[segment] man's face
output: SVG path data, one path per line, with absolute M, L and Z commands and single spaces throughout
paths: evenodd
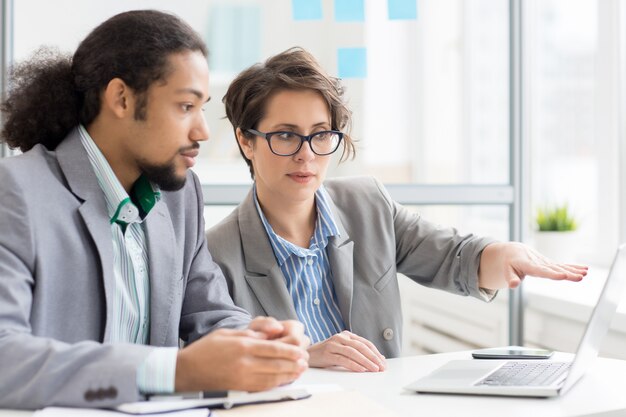
M 169 57 L 170 72 L 164 82 L 155 82 L 147 91 L 147 103 L 145 120 L 133 120 L 126 145 L 127 154 L 143 174 L 162 189 L 168 191 L 178 190 L 184 186 L 187 169 L 193 166 L 199 151 L 199 142 L 209 139 L 208 127 L 201 108 L 209 98 L 208 87 L 208 67 L 205 57 L 199 52 L 190 52 L 176 53 Z

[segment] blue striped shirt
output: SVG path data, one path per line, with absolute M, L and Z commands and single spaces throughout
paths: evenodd
M 275 233 L 263 213 L 256 196 L 256 187 L 254 191 L 254 198 L 257 209 L 270 241 L 276 259 L 283 273 L 288 291 L 293 301 L 294 307 L 299 319 L 305 326 L 305 331 L 313 344 L 325 340 L 331 336 L 344 330 L 345 326 L 339 310 L 333 283 L 331 270 L 326 249 L 329 237 L 336 236 L 340 234 L 328 204 L 330 198 L 322 185 L 315 195 L 317 217 L 314 233 L 311 238 L 309 248 L 303 248 L 293 244 Z
M 140 213 L 147 214 L 160 196 L 159 189 L 142 177 L 133 185 L 134 195 L 140 194 L 142 198 L 138 198 L 139 208 L 134 204 L 114 173 L 108 162 L 87 131 L 80 125 L 79 129 L 81 141 L 86 151 L 100 187 L 104 194 L 110 221 L 113 247 L 114 292 L 109 335 L 107 343 L 123 343 L 148 344 L 150 324 L 150 288 L 148 262 L 147 241 L 143 227 L 144 220 Z M 162 393 L 173 392 L 174 385 L 177 348 L 155 348 L 137 370 L 137 384 L 142 393 Z

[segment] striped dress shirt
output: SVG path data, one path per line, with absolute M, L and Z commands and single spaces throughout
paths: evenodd
M 309 248 L 304 248 L 297 246 L 277 235 L 273 230 L 263 213 L 254 190 L 254 199 L 258 212 L 271 243 L 274 254 L 284 276 L 286 285 L 293 302 L 299 320 L 304 324 L 306 333 L 313 343 L 320 342 L 345 329 L 336 298 L 328 256 L 326 250 L 329 237 L 340 235 L 328 203 L 329 197 L 323 186 L 315 194 L 317 217 L 314 233 L 311 238 Z
M 131 192 L 138 205 L 134 204 L 114 173 L 108 162 L 82 124 L 79 128 L 81 141 L 86 150 L 100 187 L 104 194 L 110 221 L 113 247 L 115 288 L 109 338 L 105 343 L 122 343 L 149 344 L 150 314 L 150 290 L 147 243 L 143 227 L 145 217 L 161 196 L 158 188 L 143 177 L 138 178 Z M 137 383 L 140 391 L 144 393 L 165 393 L 174 391 L 174 383 L 177 348 L 155 348 L 139 368 L 137 374 Z

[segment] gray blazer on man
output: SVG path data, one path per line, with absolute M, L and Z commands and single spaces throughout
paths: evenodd
M 333 179 L 325 182 L 325 187 L 331 198 L 330 206 L 340 230 L 340 236 L 331 238 L 327 248 L 337 300 L 344 322 L 349 330 L 372 341 L 385 356 L 394 357 L 400 355 L 402 321 L 397 273 L 401 273 L 421 284 L 463 295 L 470 295 L 483 299 L 490 299 L 494 294 L 478 288 L 477 275 L 481 251 L 491 240 L 470 235 L 460 236 L 455 229 L 438 227 L 394 202 L 380 183 L 369 177 Z M 254 315 L 270 315 L 280 319 L 298 319 L 293 304 L 287 291 L 284 277 L 274 255 L 271 245 L 256 209 L 251 191 L 243 202 L 225 219 L 207 232 L 208 248 L 226 277 L 230 293 L 236 303 Z
M 73 130 L 54 152 L 39 145 L 22 155 L 0 160 L 0 408 L 38 408 L 51 405 L 104 407 L 140 399 L 136 381 L 136 370 L 153 347 L 129 344 L 105 344 L 111 327 L 110 317 L 114 298 L 113 244 L 104 195 L 98 184 L 77 130 Z M 232 303 L 222 274 L 207 250 L 204 230 L 201 188 L 195 175 L 189 172 L 185 188 L 175 192 L 165 192 L 146 218 L 145 225 L 149 255 L 150 281 L 150 344 L 154 346 L 178 346 L 179 340 L 192 341 L 218 327 L 239 327 L 248 324 L 249 315 Z

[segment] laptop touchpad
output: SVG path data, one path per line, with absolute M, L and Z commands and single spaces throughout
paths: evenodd
M 494 361 L 464 360 L 460 360 L 458 361 L 452 361 L 438 369 L 425 378 L 431 382 L 439 381 L 448 383 L 455 380 L 466 384 L 470 384 L 484 377 L 502 365 L 506 361 Z

